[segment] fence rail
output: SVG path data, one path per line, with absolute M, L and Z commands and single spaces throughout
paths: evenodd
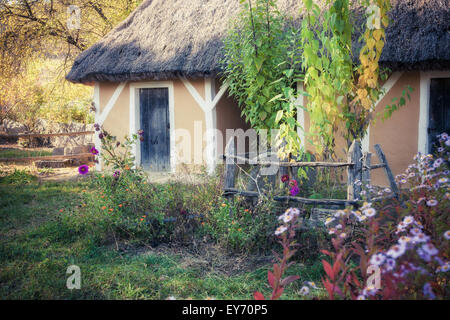
M 77 159 L 87 159 L 95 157 L 92 153 L 82 153 L 80 154 L 63 155 L 41 156 L 28 157 L 10 158 L 0 158 L 0 162 L 18 162 L 41 161 L 51 161 Z M 41 138 L 54 137 L 71 136 L 69 137 L 75 136 L 90 135 L 95 133 L 95 131 L 84 131 L 80 132 L 56 133 L 40 134 L 41 133 L 20 134 L 14 135 L 0 134 L 0 138 L 34 138 L 38 137 Z
M 340 162 L 298 162 L 294 161 L 286 162 L 261 161 L 259 161 L 256 159 L 250 159 L 242 156 L 224 155 L 223 157 L 224 159 L 229 158 L 236 160 L 243 164 L 249 164 L 270 165 L 274 165 L 282 167 L 346 167 L 354 165 L 354 163 Z
M 82 153 L 84 154 L 70 155 L 66 155 L 44 156 L 31 157 L 13 158 L 0 158 L 0 162 L 19 162 L 38 161 L 47 161 L 56 160 L 77 159 L 84 159 L 92 157 L 94 157 L 94 155 L 90 153 Z
M 0 138 L 30 138 L 37 137 L 44 138 L 49 137 L 70 136 L 90 135 L 95 133 L 95 131 L 85 131 L 81 132 L 61 133 L 55 133 L 41 134 L 37 133 L 23 134 L 10 135 L 6 134 L 0 134 Z
M 310 205 L 318 205 L 357 206 L 362 203 L 361 190 L 364 183 L 370 184 L 371 180 L 371 170 L 383 168 L 388 180 L 393 194 L 387 197 L 380 197 L 369 199 L 372 201 L 379 201 L 388 198 L 398 197 L 398 188 L 389 165 L 380 145 L 374 146 L 380 164 L 371 164 L 372 153 L 362 153 L 361 148 L 361 144 L 358 140 L 353 142 L 348 151 L 347 162 L 284 162 L 262 161 L 247 158 L 248 153 L 244 156 L 236 154 L 236 145 L 234 139 L 231 139 L 226 146 L 224 158 L 225 160 L 224 187 L 224 196 L 230 198 L 239 195 L 250 198 L 257 198 L 261 196 L 260 191 L 250 190 L 240 190 L 235 188 L 238 168 L 238 163 L 254 165 L 249 175 L 252 180 L 246 189 L 253 189 L 258 183 L 258 173 L 261 166 L 272 165 L 280 166 L 277 175 L 281 175 L 289 173 L 289 168 L 293 167 L 297 168 L 302 167 L 325 167 L 332 168 L 347 167 L 347 199 L 313 199 L 290 196 L 274 196 L 274 201 L 287 202 L 295 202 Z M 270 179 L 274 185 L 276 180 L 276 175 Z

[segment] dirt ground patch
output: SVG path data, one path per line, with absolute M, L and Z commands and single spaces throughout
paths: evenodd
M 273 255 L 242 254 L 225 252 L 223 248 L 216 244 L 205 242 L 195 243 L 188 246 L 182 246 L 162 244 L 154 248 L 149 246 L 145 247 L 135 248 L 124 245 L 119 245 L 119 251 L 125 254 L 144 256 L 149 255 L 176 256 L 180 257 L 179 266 L 185 269 L 194 269 L 199 270 L 200 275 L 213 274 L 231 276 L 253 271 L 272 263 L 274 259 Z

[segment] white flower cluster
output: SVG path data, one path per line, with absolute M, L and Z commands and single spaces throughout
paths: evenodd
M 278 217 L 278 220 L 284 223 L 284 225 L 279 226 L 275 231 L 275 235 L 279 236 L 288 230 L 288 226 L 286 224 L 291 223 L 294 219 L 300 215 L 300 210 L 296 208 L 288 208 L 282 215 Z

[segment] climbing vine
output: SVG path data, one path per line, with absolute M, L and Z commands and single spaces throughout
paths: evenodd
M 362 45 L 359 55 L 360 63 L 355 66 L 352 49 L 352 37 L 357 31 L 351 13 L 349 0 L 326 0 L 326 9 L 322 9 L 312 0 L 303 0 L 304 6 L 304 18 L 302 22 L 301 36 L 302 50 L 302 66 L 305 76 L 305 89 L 308 95 L 308 103 L 306 107 L 310 116 L 310 134 L 318 151 L 331 155 L 335 145 L 334 137 L 340 128 L 345 127 L 343 134 L 349 144 L 356 139 L 362 139 L 370 123 L 375 120 L 374 107 L 376 102 L 383 93 L 380 83 L 386 79 L 388 73 L 380 68 L 379 61 L 385 44 L 386 36 L 385 31 L 389 24 L 388 13 L 390 9 L 390 0 L 363 0 L 367 21 L 362 27 L 360 41 Z M 408 86 L 408 91 L 404 90 L 402 96 L 398 102 L 386 107 L 384 118 L 390 117 L 393 111 L 406 104 L 406 98 L 412 89 Z
M 296 118 L 295 93 L 295 86 L 299 79 L 300 64 L 299 53 L 299 38 L 291 20 L 277 10 L 276 0 L 241 0 L 242 12 L 233 20 L 229 33 L 224 42 L 224 58 L 222 62 L 223 76 L 229 87 L 229 91 L 237 100 L 242 111 L 242 115 L 252 128 L 259 130 L 280 129 L 280 136 L 289 141 L 288 145 L 300 146 L 300 141 L 295 129 L 298 125 Z
M 255 129 L 279 129 L 277 143 L 283 147 L 279 150 L 280 158 L 296 157 L 302 154 L 301 142 L 297 130 L 303 130 L 297 120 L 297 111 L 302 109 L 309 114 L 310 128 L 305 134 L 307 140 L 313 144 L 318 152 L 332 158 L 334 152 L 336 135 L 342 134 L 349 145 L 354 140 L 363 139 L 369 125 L 376 120 L 375 105 L 383 93 L 381 83 L 387 79 L 389 70 L 380 68 L 379 62 L 386 40 L 386 29 L 389 23 L 390 0 L 360 0 L 365 12 L 365 22 L 359 28 L 351 9 L 354 0 L 321 0 L 322 7 L 312 0 L 303 0 L 301 28 L 294 27 L 293 19 L 279 13 L 275 0 L 240 0 L 243 9 L 233 22 L 224 44 L 224 57 L 222 64 L 224 80 L 229 84 L 230 92 L 238 101 L 246 121 Z M 387 119 L 396 110 L 405 104 L 411 90 L 409 86 L 400 97 L 396 99 L 386 107 L 380 118 Z M 362 46 L 357 57 L 353 56 L 354 48 L 352 39 L 358 34 Z M 300 95 L 306 96 L 307 102 L 303 107 L 297 102 Z M 296 84 L 301 80 L 304 84 L 304 91 L 296 91 Z

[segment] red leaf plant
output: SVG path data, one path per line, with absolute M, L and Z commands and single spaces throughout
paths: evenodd
M 321 252 L 329 258 L 321 261 L 325 272 L 322 282 L 328 293 L 329 299 L 449 299 L 449 280 L 447 273 L 450 269 L 450 231 L 449 206 L 450 192 L 448 158 L 450 151 L 450 139 L 447 134 L 438 135 L 441 145 L 436 156 L 419 154 L 414 158 L 415 162 L 409 166 L 405 173 L 396 177 L 397 182 L 401 187 L 398 199 L 386 198 L 375 205 L 365 202 L 359 210 L 346 209 L 338 211 L 324 223 L 333 237 L 332 242 L 334 250 Z M 381 191 L 367 184 L 362 194 L 374 196 L 390 195 L 392 191 L 388 187 Z
M 295 248 L 297 245 L 295 239 L 295 231 L 300 225 L 297 223 L 300 213 L 299 209 L 290 208 L 278 218 L 282 224 L 275 232 L 275 235 L 280 238 L 279 242 L 282 246 L 283 250 L 283 254 L 281 258 L 275 251 L 274 254 L 278 263 L 273 264 L 273 270 L 268 272 L 268 282 L 273 291 L 269 300 L 278 300 L 284 291 L 284 288 L 289 284 L 299 279 L 299 276 L 294 275 L 283 278 L 285 272 L 294 262 L 288 262 L 296 252 Z M 256 291 L 254 294 L 254 300 L 265 300 L 264 295 L 260 292 Z

